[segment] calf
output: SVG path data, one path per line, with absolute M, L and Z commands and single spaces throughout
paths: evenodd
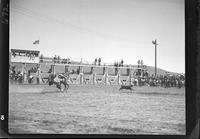
M 133 88 L 132 89 L 133 85 L 121 85 L 120 89 L 119 90 L 119 91 L 123 89 L 131 90 L 132 92 Z

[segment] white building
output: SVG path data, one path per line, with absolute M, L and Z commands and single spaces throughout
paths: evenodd
M 39 55 L 40 51 L 28 50 L 15 49 L 11 49 L 10 56 L 10 62 L 14 62 L 29 63 L 39 63 Z

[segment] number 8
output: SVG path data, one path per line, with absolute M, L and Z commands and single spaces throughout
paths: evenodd
M 1 115 L 1 120 L 4 120 L 4 115 Z

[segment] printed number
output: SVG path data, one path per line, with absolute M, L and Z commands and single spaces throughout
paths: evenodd
M 4 115 L 1 115 L 1 120 L 4 120 Z

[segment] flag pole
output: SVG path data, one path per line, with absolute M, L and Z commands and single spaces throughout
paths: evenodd
M 158 46 L 157 41 L 158 40 L 154 39 L 156 40 L 151 42 L 155 45 L 155 78 L 157 75 L 157 44 Z
M 157 43 L 155 39 L 155 78 L 157 74 Z

